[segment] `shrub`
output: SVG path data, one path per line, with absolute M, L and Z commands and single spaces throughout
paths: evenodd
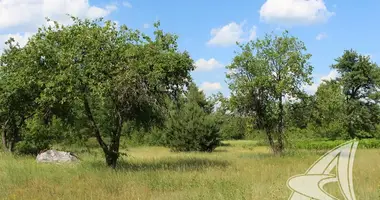
M 195 102 L 187 102 L 178 110 L 172 112 L 168 120 L 167 121 L 165 135 L 166 145 L 174 151 L 199 151 L 212 152 L 220 143 L 221 139 L 219 134 L 218 125 L 215 117 L 211 114 L 205 113 L 203 109 Z

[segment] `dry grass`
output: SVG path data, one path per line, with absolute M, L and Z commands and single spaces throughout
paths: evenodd
M 142 199 L 227 199 L 287 199 L 290 193 L 286 185 L 287 179 L 294 175 L 304 173 L 324 152 L 300 152 L 283 157 L 275 157 L 271 155 L 266 147 L 255 147 L 254 143 L 243 141 L 237 141 L 228 146 L 219 147 L 214 153 L 174 153 L 165 148 L 157 147 L 139 147 L 129 149 L 129 157 L 122 160 L 116 172 L 105 167 L 101 155 L 80 154 L 84 160 L 81 164 L 71 165 L 37 164 L 33 158 L 23 157 L 14 157 L 10 155 L 0 154 L 0 196 L 4 199 L 30 200 L 73 199 L 107 199 L 111 200 Z M 354 171 L 354 185 L 357 199 L 380 199 L 380 150 L 357 150 Z M 328 190 L 335 194 L 339 193 L 337 187 L 331 185 Z

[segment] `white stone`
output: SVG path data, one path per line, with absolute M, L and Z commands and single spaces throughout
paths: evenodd
M 76 156 L 69 152 L 59 151 L 53 150 L 50 150 L 46 151 L 37 155 L 37 159 L 36 157 L 37 162 L 60 163 L 70 163 L 79 161 L 79 160 Z

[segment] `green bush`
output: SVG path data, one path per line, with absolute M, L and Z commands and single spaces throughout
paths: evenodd
M 166 144 L 171 150 L 176 151 L 197 151 L 212 152 L 216 147 L 220 145 L 221 139 L 219 134 L 218 123 L 216 123 L 216 118 L 212 115 L 204 112 L 204 110 L 197 104 L 193 102 L 188 102 L 179 110 L 172 112 L 168 120 L 167 121 L 165 134 Z

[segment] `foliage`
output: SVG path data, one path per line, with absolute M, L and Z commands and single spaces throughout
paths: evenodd
M 380 99 L 380 67 L 375 63 L 371 62 L 370 57 L 358 54 L 355 50 L 346 50 L 342 56 L 336 59 L 336 64 L 332 65 L 332 68 L 337 70 L 341 76 L 337 79 L 342 86 L 343 92 L 345 99 L 345 110 L 346 120 L 345 120 L 348 133 L 351 138 L 357 137 L 361 138 L 374 137 L 373 133 L 376 131 L 376 125 L 380 123 L 380 105 L 379 107 Z
M 298 98 L 303 94 L 302 85 L 306 83 L 310 83 L 312 68 L 307 61 L 312 55 L 305 53 L 306 48 L 302 42 L 295 37 L 290 36 L 286 30 L 281 36 L 274 35 L 267 35 L 262 39 L 257 39 L 257 41 L 251 41 L 244 45 L 240 45 L 242 52 L 235 57 L 231 65 L 226 67 L 232 72 L 226 76 L 229 80 L 229 86 L 231 90 L 231 101 L 235 106 L 237 111 L 242 113 L 255 119 L 257 128 L 266 131 L 269 143 L 275 153 L 281 153 L 284 148 L 284 132 L 285 120 L 284 97 Z
M 226 115 L 224 119 L 222 124 L 220 128 L 220 132 L 221 136 L 224 140 L 231 140 L 231 139 L 235 140 L 244 139 L 245 136 L 247 131 L 247 121 L 245 118 L 237 116 L 230 115 Z
M 299 101 L 293 101 L 289 100 L 285 105 L 286 113 L 286 120 L 287 124 L 289 127 L 293 127 L 303 129 L 307 128 L 308 124 L 312 121 L 313 113 L 315 109 L 315 96 L 313 95 L 309 95 L 305 94 L 300 96 L 298 100 Z
M 194 68 L 193 63 L 187 52 L 180 52 L 177 48 L 177 36 L 166 33 L 159 29 L 159 23 L 156 23 L 155 40 L 137 31 L 130 29 L 125 26 L 118 27 L 109 21 L 104 22 L 100 19 L 92 21 L 88 20 L 81 20 L 73 17 L 73 24 L 69 26 L 62 26 L 55 22 L 53 26 L 40 28 L 24 48 L 11 49 L 8 54 L 21 51 L 23 56 L 18 59 L 23 65 L 18 64 L 6 57 L 2 65 L 6 71 L 9 65 L 15 65 L 17 77 L 24 74 L 24 78 L 30 80 L 22 82 L 30 86 L 36 85 L 39 91 L 31 93 L 38 97 L 32 100 L 38 104 L 38 109 L 45 111 L 47 107 L 49 116 L 56 115 L 66 121 L 71 121 L 75 119 L 71 114 L 77 111 L 83 111 L 92 134 L 97 140 L 105 155 L 107 164 L 115 168 L 119 153 L 121 130 L 124 122 L 135 121 L 138 126 L 148 125 L 160 121 L 165 98 L 174 93 L 179 93 L 191 78 L 189 72 Z M 103 138 L 110 138 L 108 142 Z
M 348 138 L 347 131 L 345 128 L 345 105 L 344 101 L 345 99 L 342 93 L 341 85 L 335 81 L 325 81 L 319 86 L 317 91 L 315 95 L 315 106 L 313 114 L 313 120 L 310 122 L 317 136 L 324 138 L 337 139 L 341 139 Z
M 34 117 L 26 121 L 25 129 L 22 131 L 21 140 L 20 142 L 16 144 L 16 149 L 17 153 L 25 154 L 29 154 L 36 155 L 42 151 L 50 148 L 51 144 L 59 140 L 61 134 L 65 131 L 65 127 L 61 121 L 57 118 L 53 118 L 51 125 L 46 125 L 39 115 L 35 115 Z
M 166 145 L 175 151 L 201 151 L 212 152 L 220 143 L 221 139 L 219 133 L 219 128 L 216 116 L 209 113 L 209 106 L 204 105 L 209 105 L 205 100 L 204 94 L 192 83 L 182 105 L 177 106 L 173 104 L 168 117 L 169 117 L 166 122 L 166 128 L 165 133 Z

